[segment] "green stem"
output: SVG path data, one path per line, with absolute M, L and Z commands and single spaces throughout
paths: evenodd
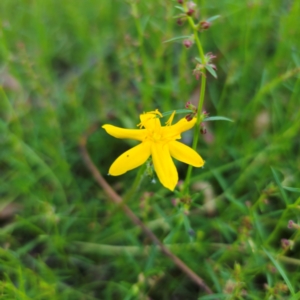
M 202 45 L 200 40 L 198 34 L 197 28 L 192 18 L 191 17 L 187 17 L 188 23 L 189 21 L 190 26 L 193 30 L 194 37 L 202 62 L 203 64 L 205 61 L 205 57 Z
M 123 198 L 123 203 L 127 203 L 127 202 L 138 190 L 143 178 L 143 176 L 145 172 L 147 165 L 147 163 L 144 163 L 139 169 L 139 170 L 132 185 L 130 189 L 125 195 Z
M 123 198 L 122 202 L 121 202 L 110 212 L 109 216 L 113 215 L 120 209 L 124 208 L 125 205 L 126 207 L 127 202 L 131 200 L 133 197 L 137 195 L 140 186 L 144 177 L 143 176 L 145 172 L 147 165 L 147 163 L 144 163 L 139 169 L 133 183 L 130 188 L 126 193 Z M 110 218 L 108 218 L 103 221 L 102 222 L 102 226 L 105 226 Z
M 204 102 L 206 83 L 206 69 L 204 68 L 202 72 L 203 72 L 202 76 L 201 77 L 201 85 L 198 105 L 197 112 L 197 120 L 196 125 L 194 129 L 193 142 L 192 147 L 195 151 L 196 149 L 199 138 L 200 130 L 200 125 L 202 121 L 202 117 L 201 116 Z M 200 56 L 203 64 L 205 63 L 205 57 L 202 45 L 200 39 L 198 35 L 197 29 L 192 18 L 188 16 L 188 21 L 193 30 L 194 35 L 194 39 Z M 192 172 L 193 166 L 189 165 L 184 185 L 184 192 L 188 194 L 188 188 L 190 184 L 190 180 Z

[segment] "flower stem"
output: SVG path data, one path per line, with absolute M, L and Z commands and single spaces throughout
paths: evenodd
M 190 26 L 193 30 L 194 39 L 196 43 L 200 56 L 201 59 L 204 64 L 205 60 L 205 57 L 202 45 L 200 40 L 198 34 L 197 28 L 192 18 L 188 16 L 187 19 L 190 25 Z
M 124 203 L 128 203 L 127 202 L 138 190 L 141 183 L 143 179 L 143 176 L 145 172 L 146 168 L 146 163 L 144 163 L 139 169 L 139 170 L 131 187 L 128 192 L 127 192 L 123 198 Z
M 196 150 L 200 132 L 200 127 L 202 120 L 202 116 L 201 118 L 204 101 L 206 85 L 206 69 L 204 68 L 202 72 L 201 81 L 199 100 L 197 110 L 197 121 L 194 130 L 192 149 Z M 188 21 L 193 30 L 194 38 L 200 57 L 202 62 L 204 63 L 205 61 L 205 57 L 202 45 L 200 39 L 198 35 L 197 29 L 193 20 L 191 17 L 187 17 Z M 190 180 L 193 166 L 189 165 L 186 176 L 184 186 L 184 192 L 188 194 L 188 189 L 190 184 Z

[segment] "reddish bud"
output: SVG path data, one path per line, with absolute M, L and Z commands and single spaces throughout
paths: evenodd
M 192 102 L 188 101 L 185 106 L 185 108 L 189 108 L 191 104 L 191 103 Z
M 294 221 L 293 220 L 289 220 L 288 222 L 288 226 L 286 226 L 290 229 L 292 229 L 294 226 Z
M 291 229 L 295 229 L 300 230 L 300 225 L 296 223 L 292 220 L 289 220 L 288 224 L 288 228 Z
M 207 133 L 207 129 L 202 125 L 201 124 L 202 128 L 200 129 L 200 133 L 204 135 Z
M 187 10 L 188 8 L 187 13 L 188 16 L 194 15 L 193 14 L 195 11 L 196 4 L 192 1 L 189 1 L 187 4 Z
M 290 246 L 290 241 L 287 239 L 281 239 L 281 244 L 284 249 Z
M 193 41 L 188 39 L 187 39 L 183 41 L 183 45 L 187 48 L 189 48 L 193 45 Z
M 180 4 L 183 4 L 183 0 L 178 0 L 176 1 Z
M 192 16 L 195 11 L 194 9 L 189 9 L 187 12 L 188 17 L 189 16 Z
M 191 121 L 193 119 L 193 115 L 191 114 L 186 115 L 185 117 L 187 121 Z
M 177 23 L 179 26 L 183 25 L 183 19 L 179 18 L 178 20 L 177 18 Z
M 199 26 L 201 30 L 207 30 L 209 27 L 210 29 L 211 23 L 207 21 L 202 21 L 198 24 L 201 26 Z
M 173 198 L 172 200 L 171 198 L 171 202 L 173 206 L 177 206 L 178 202 L 178 199 L 177 198 Z
M 295 229 L 300 230 L 300 225 L 296 223 L 292 220 L 289 220 L 288 224 L 288 228 L 293 229 Z
M 192 110 L 193 112 L 191 115 L 192 118 L 196 113 L 197 115 L 197 108 L 189 101 L 188 101 L 185 106 L 185 108 Z
M 201 75 L 203 75 L 203 72 L 199 69 L 197 68 L 193 70 L 193 75 L 195 76 L 196 80 L 199 80 Z

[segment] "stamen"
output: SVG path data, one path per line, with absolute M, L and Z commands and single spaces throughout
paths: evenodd
M 146 114 L 144 111 L 143 115 L 147 115 L 147 119 L 146 117 L 145 120 L 142 121 L 138 124 L 136 125 L 141 129 L 142 127 L 146 128 L 145 125 L 146 124 L 148 120 L 156 118 L 159 116 L 161 118 L 163 117 L 161 113 L 160 113 L 157 108 L 155 111 L 146 112 Z
M 146 114 L 152 114 L 160 116 L 162 119 L 163 116 L 162 115 L 158 110 L 157 108 L 155 111 L 146 112 Z
M 176 111 L 173 111 L 173 112 L 168 120 L 165 124 L 167 125 L 165 126 L 171 126 L 172 124 L 172 122 L 176 113 Z

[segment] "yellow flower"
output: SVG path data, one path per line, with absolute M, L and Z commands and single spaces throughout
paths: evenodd
M 146 113 L 140 115 L 140 129 L 125 129 L 108 124 L 102 125 L 106 132 L 116 138 L 125 139 L 132 139 L 141 141 L 141 143 L 122 154 L 114 161 L 109 170 L 109 174 L 115 176 L 121 175 L 145 163 L 151 155 L 154 168 L 161 183 L 167 188 L 173 191 L 178 181 L 178 173 L 172 158 L 173 157 L 178 160 L 196 167 L 203 167 L 204 161 L 196 151 L 182 143 L 175 141 L 181 138 L 181 133 L 190 129 L 195 125 L 196 117 L 189 121 L 183 118 L 173 125 L 171 125 L 175 112 L 171 115 L 170 119 L 166 122 L 167 126 L 161 126 L 159 117 L 163 117 L 160 112 L 157 110 Z

